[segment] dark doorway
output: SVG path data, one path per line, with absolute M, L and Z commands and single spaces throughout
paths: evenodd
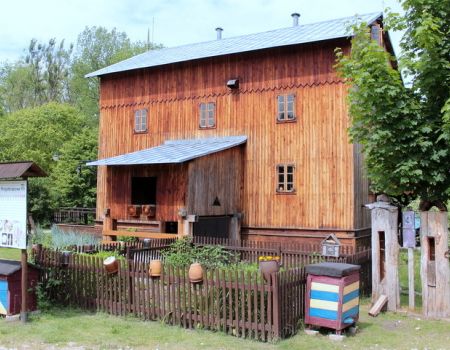
M 219 238 L 228 238 L 229 236 L 230 220 L 229 216 L 208 217 L 199 217 L 198 222 L 195 222 L 193 226 L 193 232 L 194 236 L 205 236 Z
M 177 234 L 178 232 L 178 222 L 174 221 L 167 221 L 169 222 L 165 222 L 165 233 L 170 233 Z
M 136 205 L 151 204 L 156 205 L 156 183 L 157 177 L 131 177 L 131 204 Z

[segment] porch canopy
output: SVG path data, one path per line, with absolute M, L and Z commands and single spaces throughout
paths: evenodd
M 181 163 L 218 152 L 241 145 L 247 141 L 247 136 L 229 136 L 225 137 L 219 137 L 196 139 L 172 140 L 165 141 L 162 145 L 138 151 L 117 156 L 86 163 L 89 166 L 98 166 L 105 165 L 109 166 L 130 165 L 169 164 Z

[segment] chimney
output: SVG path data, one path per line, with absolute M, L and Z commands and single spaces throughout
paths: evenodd
M 217 40 L 221 40 L 222 38 L 222 34 L 223 28 L 219 27 L 218 27 L 214 30 L 216 30 L 217 36 Z
M 300 17 L 300 14 L 298 13 L 292 13 L 291 15 L 293 19 L 293 27 L 294 27 L 298 26 L 298 22 Z

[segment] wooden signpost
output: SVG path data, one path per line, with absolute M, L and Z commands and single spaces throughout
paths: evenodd
M 0 163 L 0 247 L 21 249 L 21 307 L 20 318 L 23 324 L 27 321 L 28 268 L 27 255 L 27 224 L 28 212 L 27 208 L 28 186 L 28 177 L 43 177 L 47 176 L 43 170 L 33 162 L 27 161 L 23 162 L 16 162 Z

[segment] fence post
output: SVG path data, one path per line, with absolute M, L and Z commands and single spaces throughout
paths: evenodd
M 280 304 L 281 304 L 280 300 L 279 285 L 280 287 L 279 278 L 279 272 L 271 273 L 271 281 L 273 292 L 272 296 L 273 300 L 272 305 L 273 303 L 272 313 L 273 311 L 273 323 L 272 327 L 273 337 L 276 340 L 280 339 L 281 335 L 281 315 Z

